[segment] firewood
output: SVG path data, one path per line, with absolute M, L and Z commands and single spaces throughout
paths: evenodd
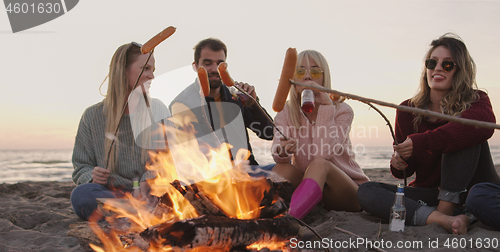
M 207 215 L 192 219 L 184 220 L 173 223 L 164 223 L 146 229 L 141 235 L 147 241 L 154 241 L 180 249 L 189 249 L 206 246 L 227 250 L 238 248 L 243 248 L 251 244 L 258 242 L 263 242 L 286 241 L 297 235 L 299 231 L 299 226 L 297 221 L 289 215 L 271 219 L 255 219 L 247 220 L 233 219 L 222 216 L 205 216 Z
M 282 178 L 278 176 L 279 177 L 269 177 L 267 178 L 270 182 L 274 191 L 273 196 L 274 194 L 275 199 L 278 197 L 283 199 L 284 201 L 287 205 L 288 206 L 291 199 L 291 196 L 294 190 L 293 187 L 289 181 Z
M 260 216 L 260 218 L 273 218 L 281 214 L 286 212 L 288 209 L 287 205 L 286 204 L 283 199 L 279 198 L 275 202 L 270 205 L 268 205 L 261 209 Z
M 195 209 L 200 216 L 205 214 L 219 216 L 226 216 L 224 212 L 221 210 L 208 199 L 202 192 L 198 190 L 196 184 L 190 185 L 182 186 L 178 180 L 175 181 L 170 184 L 179 191 L 191 204 Z M 170 197 L 166 194 L 161 197 L 160 201 L 167 205 L 171 206 Z

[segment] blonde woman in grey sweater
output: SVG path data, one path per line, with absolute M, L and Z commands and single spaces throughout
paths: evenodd
M 102 101 L 87 108 L 83 114 L 81 119 L 75 141 L 72 160 L 74 168 L 72 179 L 78 185 L 73 191 L 71 197 L 71 203 L 76 214 L 83 219 L 88 220 L 97 207 L 96 198 L 111 198 L 124 196 L 126 192 L 131 192 L 133 187 L 133 181 L 138 180 L 141 185 L 141 195 L 146 196 L 148 186 L 146 180 L 154 176 L 145 170 L 145 165 L 149 158 L 147 151 L 151 149 L 165 148 L 165 141 L 153 141 L 151 133 L 156 121 L 160 121 L 170 116 L 168 110 L 162 102 L 156 99 L 150 99 L 148 93 L 150 82 L 154 77 L 155 61 L 153 54 L 148 60 L 149 55 L 141 53 L 139 44 L 133 42 L 119 47 L 114 54 L 110 63 L 108 88 L 106 96 Z M 129 104 L 122 116 L 122 110 L 129 99 Z M 164 144 L 153 146 L 153 142 Z M 136 82 L 137 88 L 132 90 Z M 140 73 L 144 65 L 144 72 Z M 116 135 L 115 128 L 119 128 Z

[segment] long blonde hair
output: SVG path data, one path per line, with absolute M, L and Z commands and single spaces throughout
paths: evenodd
M 103 111 L 106 119 L 105 136 L 105 160 L 111 170 L 115 170 L 117 165 L 118 151 L 117 135 L 115 135 L 115 131 L 120 122 L 122 110 L 126 102 L 131 89 L 128 82 L 126 74 L 128 67 L 137 60 L 137 58 L 141 53 L 140 48 L 133 43 L 129 43 L 121 46 L 116 50 L 111 60 L 109 68 L 109 78 L 107 92 L 106 96 L 103 101 Z M 144 162 L 147 157 L 147 153 L 145 149 L 143 149 L 144 155 L 141 155 L 141 160 Z M 108 153 L 111 147 L 111 153 L 108 161 Z M 113 145 L 112 143 L 114 139 L 115 143 Z
M 426 55 L 426 59 L 429 59 L 432 53 L 437 47 L 442 46 L 446 47 L 450 52 L 457 69 L 452 79 L 452 87 L 440 102 L 441 112 L 448 115 L 457 116 L 470 107 L 472 102 L 478 99 L 476 79 L 476 66 L 465 45 L 461 38 L 452 33 L 447 33 L 430 43 L 431 47 Z M 421 76 L 419 89 L 416 95 L 410 99 L 410 103 L 417 108 L 427 109 L 431 102 L 430 97 L 430 88 L 427 79 L 427 70 L 424 66 Z M 417 114 L 413 122 L 415 133 L 418 129 L 418 126 L 426 116 Z
M 318 66 L 323 72 L 323 81 L 322 86 L 326 88 L 331 89 L 331 77 L 328 64 L 326 59 L 321 53 L 314 50 L 304 50 L 297 55 L 297 66 L 301 63 L 304 58 L 311 57 L 315 61 Z M 300 129 L 301 123 L 300 125 L 302 114 L 301 116 L 300 106 L 301 98 L 296 89 L 294 85 L 292 85 L 289 94 L 289 98 L 287 102 L 289 111 L 289 116 L 291 119 L 293 126 Z

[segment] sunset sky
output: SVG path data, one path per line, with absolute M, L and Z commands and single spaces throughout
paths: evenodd
M 175 26 L 178 31 L 155 49 L 157 79 L 152 83 L 151 94 L 163 100 L 168 105 L 175 95 L 194 80 L 195 75 L 190 66 L 193 61 L 193 46 L 199 41 L 208 37 L 219 38 L 227 44 L 229 71 L 234 79 L 254 85 L 264 107 L 274 116 L 271 106 L 287 47 L 295 47 L 299 52 L 311 48 L 322 53 L 328 60 L 332 77 L 332 87 L 340 91 L 397 104 L 414 95 L 417 89 L 425 55 L 431 41 L 448 32 L 456 33 L 464 40 L 477 66 L 477 81 L 479 88 L 488 91 L 495 113 L 500 111 L 500 17 L 500 1 L 353 1 L 319 0 L 310 1 L 282 0 L 226 1 L 82 0 L 73 9 L 57 19 L 25 31 L 13 34 L 6 12 L 0 10 L 0 68 L 2 87 L 0 94 L 0 149 L 72 149 L 79 121 L 85 108 L 102 100 L 98 89 L 107 74 L 112 55 L 120 45 L 134 41 L 143 43 L 168 26 Z M 390 146 L 392 142 L 389 130 L 380 116 L 365 105 L 356 101 L 346 101 L 354 110 L 355 116 L 351 134 L 353 145 Z M 393 123 L 396 110 L 391 108 L 380 108 Z M 497 131 L 490 141 L 490 145 L 500 145 L 500 135 Z

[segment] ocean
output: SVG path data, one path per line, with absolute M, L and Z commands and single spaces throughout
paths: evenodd
M 73 167 L 71 161 L 72 149 L 65 149 L 63 150 L 0 150 L 0 183 L 14 183 L 26 181 L 56 181 L 60 182 L 71 181 L 71 176 L 73 171 Z M 384 168 L 388 168 L 392 152 L 392 147 L 366 147 L 357 151 L 356 156 L 356 160 L 363 169 Z M 256 153 L 256 158 L 261 165 L 271 164 L 273 160 L 269 153 L 264 153 L 260 154 Z M 490 146 L 493 160 L 495 165 L 500 165 L 500 146 Z

